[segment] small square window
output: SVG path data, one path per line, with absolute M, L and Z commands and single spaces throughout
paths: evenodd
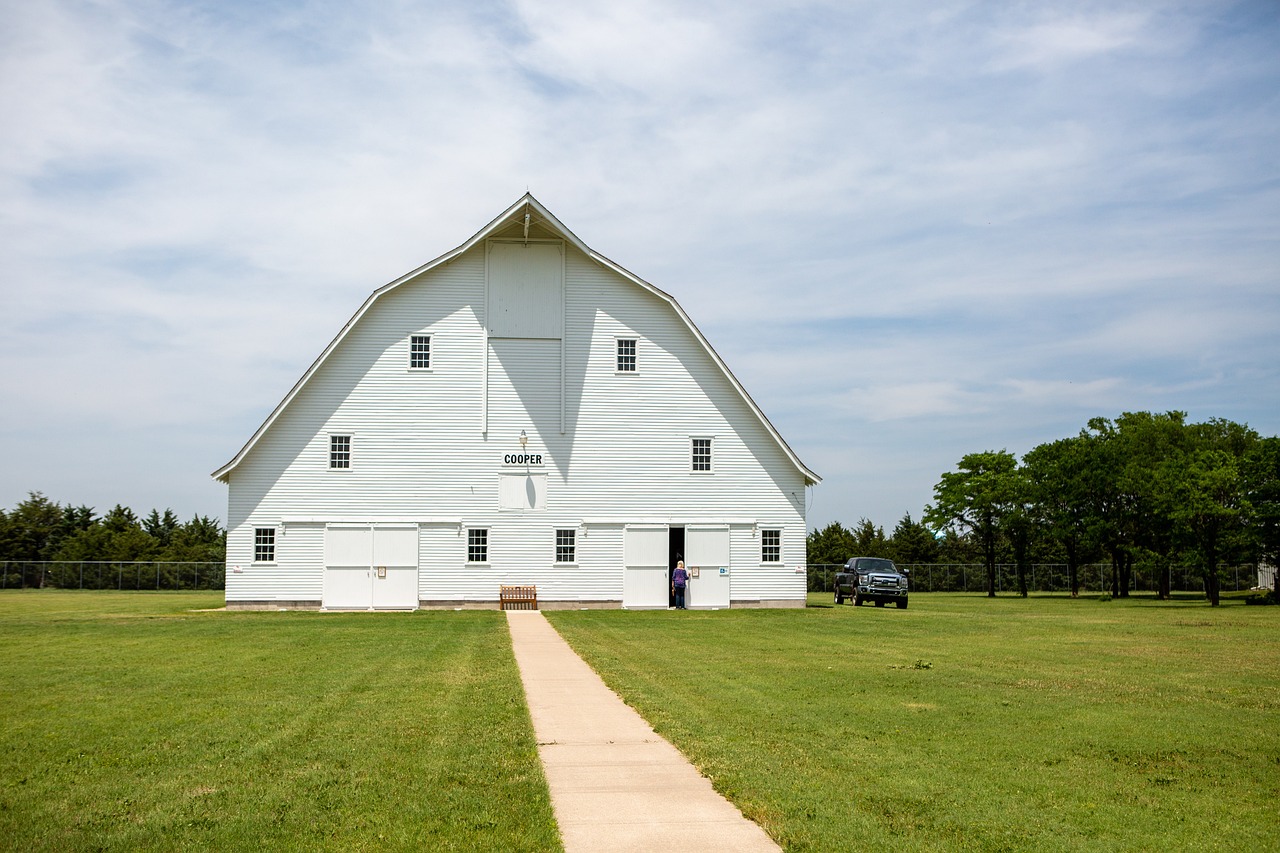
M 271 563 L 275 561 L 275 528 L 271 527 L 255 528 L 254 553 L 254 563 Z
M 429 369 L 431 365 L 431 335 L 411 335 L 410 340 L 410 360 L 409 365 L 411 369 Z
M 349 469 L 351 465 L 351 435 L 331 435 L 330 440 L 330 456 L 329 465 L 330 469 Z
M 693 438 L 691 445 L 691 458 L 692 472 L 712 472 L 712 438 Z
M 575 562 L 576 529 L 556 529 L 556 539 L 555 562 L 559 564 L 569 564 Z
M 467 563 L 487 563 L 488 528 L 468 528 L 468 546 Z
M 761 529 L 761 563 L 781 563 L 781 529 Z
M 629 338 L 618 338 L 617 343 L 616 368 L 617 372 L 637 372 L 637 339 Z

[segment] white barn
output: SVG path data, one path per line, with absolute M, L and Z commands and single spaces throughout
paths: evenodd
M 679 557 L 697 571 L 687 595 L 690 608 L 805 605 L 806 487 L 821 480 L 794 453 L 673 298 L 589 248 L 529 194 L 524 196 L 464 244 L 373 292 L 239 452 L 212 475 L 229 486 L 226 599 L 229 608 L 410 609 L 422 607 L 497 607 L 500 585 L 535 584 L 540 607 L 667 608 L 670 570 Z

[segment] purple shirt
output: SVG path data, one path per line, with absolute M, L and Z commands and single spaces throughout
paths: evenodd
M 677 567 L 674 571 L 672 578 L 674 586 L 679 587 L 683 587 L 687 585 L 688 574 L 685 568 L 681 567 Z

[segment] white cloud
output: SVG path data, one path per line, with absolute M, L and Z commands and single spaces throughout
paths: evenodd
M 873 424 L 906 418 L 939 417 L 962 412 L 971 412 L 975 405 L 982 405 L 975 394 L 966 390 L 961 383 L 954 381 L 919 381 L 852 389 L 842 401 L 844 409 L 859 422 Z
M 9 250 L 0 259 L 0 362 L 6 406 L 0 426 L 21 459 L 0 477 L 0 506 L 35 488 L 78 503 L 103 446 L 134 464 L 112 469 L 113 484 L 143 505 L 215 500 L 175 510 L 222 514 L 204 475 L 229 458 L 373 289 L 461 242 L 529 187 L 589 244 L 678 298 L 805 461 L 825 476 L 812 522 L 868 516 L 886 524 L 927 501 L 931 477 L 971 450 L 1060 438 L 1094 415 L 1152 406 L 1247 420 L 1265 433 L 1280 430 L 1275 234 L 1280 223 L 1275 21 L 1248 18 L 1248 8 L 1196 9 L 1170 4 L 1095 7 L 797 3 L 782 7 L 711 4 L 210 4 L 123 1 L 14 5 L 0 31 L 0 216 Z M 199 463 L 149 465 L 153 454 Z
M 1147 19 L 1147 15 L 1129 12 L 1109 12 L 1090 15 L 1073 11 L 1029 24 L 1016 25 L 998 29 L 993 37 L 998 50 L 990 64 L 996 70 L 1028 67 L 1043 68 L 1088 58 L 1126 48 L 1138 41 Z

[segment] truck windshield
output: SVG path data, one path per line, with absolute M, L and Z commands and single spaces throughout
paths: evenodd
M 885 572 L 896 573 L 895 565 L 892 561 L 885 559 L 864 559 L 857 562 L 857 570 L 861 572 Z

